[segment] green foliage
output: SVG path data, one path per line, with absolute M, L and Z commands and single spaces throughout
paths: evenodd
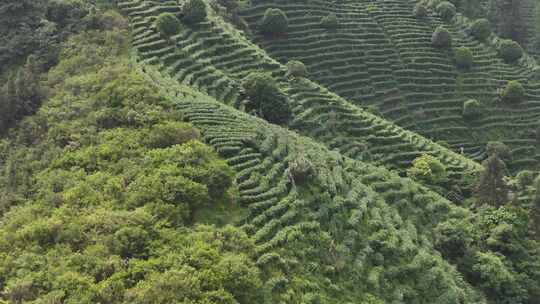
M 191 125 L 179 122 L 181 113 L 174 105 L 164 101 L 158 90 L 130 66 L 123 53 L 107 52 L 112 47 L 94 36 L 108 37 L 108 32 L 97 32 L 72 38 L 65 46 L 60 64 L 49 73 L 54 84 L 50 97 L 36 114 L 26 119 L 26 124 L 13 129 L 14 137 L 8 141 L 0 141 L 0 164 L 17 169 L 17 176 L 7 177 L 2 169 L 0 176 L 0 203 L 5 204 L 5 194 L 19 198 L 16 206 L 1 206 L 0 235 L 0 298 L 11 303 L 33 302 L 38 303 L 256 303 L 263 301 L 261 275 L 252 258 L 256 245 L 244 232 L 235 227 L 191 226 L 198 212 L 222 204 L 232 204 L 230 190 L 233 180 L 233 171 L 211 148 L 198 141 L 199 133 Z M 79 49 L 86 48 L 104 56 L 79 61 Z
M 427 154 L 423 154 L 425 155 L 420 156 L 413 160 L 412 165 L 407 171 L 408 176 L 414 179 L 426 182 L 429 184 L 435 185 L 445 183 L 447 180 L 447 174 L 446 169 L 442 163 L 436 158 Z
M 69 23 L 73 20 L 80 20 L 89 13 L 88 9 L 83 1 L 71 0 L 50 0 L 46 8 L 46 18 L 50 21 L 54 22 L 60 25 L 64 26 Z
M 505 265 L 505 260 L 503 256 L 489 252 L 485 253 L 479 252 L 475 255 L 474 263 L 471 269 L 479 276 L 479 280 L 483 288 L 488 291 L 490 295 L 496 295 L 499 299 L 503 298 L 504 300 L 499 303 L 523 303 L 527 296 L 526 294 L 526 290 L 520 285 L 515 273 L 511 272 Z
M 492 303 L 526 303 L 537 296 L 539 291 L 538 285 L 533 283 L 540 278 L 538 271 L 531 269 L 539 266 L 540 257 L 536 255 L 538 243 L 531 241 L 527 212 L 521 208 L 504 206 L 497 208 L 490 206 L 482 206 L 474 213 L 463 214 L 461 218 L 451 219 L 438 225 L 436 229 L 436 245 L 446 258 L 450 259 L 468 277 L 470 282 L 481 289 Z
M 471 31 L 472 35 L 477 39 L 481 41 L 484 41 L 491 36 L 491 31 L 490 24 L 488 20 L 484 18 L 483 18 L 475 20 L 472 24 L 471 29 Z
M 466 16 L 471 19 L 476 19 L 480 17 L 485 15 L 485 9 L 483 6 L 483 2 L 475 0 L 460 0 L 458 1 L 452 1 L 456 7 L 457 7 L 459 12 L 460 12 Z
M 432 35 L 431 41 L 433 46 L 437 48 L 450 48 L 452 45 L 452 38 L 448 30 L 442 26 L 438 26 Z
M 248 111 L 254 111 L 267 120 L 274 123 L 285 123 L 289 120 L 291 113 L 286 99 L 279 89 L 275 80 L 270 74 L 259 72 L 252 72 L 242 81 L 242 87 L 249 100 L 247 107 Z
M 289 171 L 291 175 L 293 183 L 297 185 L 301 185 L 307 182 L 311 178 L 312 178 L 315 173 L 312 163 L 304 157 L 300 156 L 293 161 L 289 163 Z
M 323 28 L 330 29 L 335 29 L 339 26 L 339 22 L 336 14 L 334 13 L 329 13 L 328 15 L 321 18 L 320 24 Z
M 457 66 L 463 69 L 468 69 L 472 66 L 473 62 L 473 55 L 471 50 L 467 47 L 462 46 L 454 50 L 454 56 Z
M 469 247 L 473 244 L 474 238 L 474 226 L 469 220 L 455 219 L 448 219 L 450 220 L 440 223 L 435 230 L 436 239 L 435 243 L 438 249 L 446 255 L 446 257 L 452 261 L 458 261 L 468 254 Z
M 503 90 L 501 94 L 501 96 L 502 100 L 506 103 L 512 104 L 522 102 L 525 98 L 525 90 L 523 86 L 520 82 L 516 81 L 512 80 L 514 81 L 509 81 L 506 86 Z
M 528 187 L 533 185 L 534 184 L 535 176 L 534 172 L 529 170 L 522 170 L 516 175 L 516 179 L 517 185 L 518 190 L 524 190 Z
M 287 77 L 291 77 L 295 78 L 302 77 L 307 77 L 308 73 L 307 69 L 304 64 L 300 61 L 294 60 L 287 62 Z
M 187 0 L 182 7 L 182 20 L 187 24 L 196 24 L 201 22 L 205 20 L 207 16 L 206 5 L 203 0 Z
M 512 156 L 510 148 L 505 144 L 501 142 L 495 141 L 491 141 L 486 144 L 486 154 L 489 156 L 496 156 L 502 159 L 503 160 L 511 160 Z
M 192 128 L 188 125 L 184 123 L 178 122 L 167 122 L 163 123 L 160 123 L 153 126 L 150 131 L 144 139 L 145 144 L 152 148 L 166 148 L 178 144 L 183 144 L 191 140 L 199 139 L 200 135 L 198 131 Z
M 177 17 L 174 14 L 170 13 L 161 13 L 156 19 L 155 24 L 159 32 L 166 37 L 170 37 L 175 35 L 178 34 L 181 28 L 181 24 Z
M 471 120 L 476 119 L 480 116 L 482 115 L 482 107 L 480 103 L 475 99 L 468 99 L 470 100 L 465 101 L 463 105 L 463 109 L 462 116 L 466 118 Z
M 415 6 L 413 10 L 413 16 L 418 19 L 422 19 L 427 17 L 428 15 L 428 11 L 426 5 L 422 2 L 418 2 Z
M 16 73 L 10 76 L 6 84 L 0 88 L 0 135 L 7 131 L 8 128 L 23 117 L 34 113 L 40 105 L 45 94 L 40 82 L 41 68 L 35 56 L 32 55 L 28 57 L 26 64 Z
M 260 28 L 261 32 L 265 34 L 278 34 L 285 33 L 288 28 L 288 18 L 282 10 L 275 8 L 270 8 L 266 10 L 262 20 L 261 19 Z
M 269 96 L 278 95 L 279 91 L 276 80 L 268 73 L 257 72 L 253 72 L 248 75 L 244 80 L 242 86 L 247 96 L 252 100 L 256 102 L 260 102 Z
M 499 158 L 498 154 L 491 154 L 483 163 L 484 169 L 480 175 L 475 191 L 478 201 L 483 204 L 489 204 L 499 206 L 508 201 L 508 187 L 504 179 L 506 172 L 506 164 Z
M 443 20 L 448 21 L 446 22 L 451 21 L 454 17 L 456 13 L 456 8 L 452 3 L 447 1 L 442 2 L 436 6 L 436 11 Z
M 503 58 L 505 62 L 510 63 L 514 63 L 518 61 L 523 55 L 523 50 L 519 43 L 509 39 L 505 39 L 500 42 L 499 49 L 499 53 L 502 58 Z

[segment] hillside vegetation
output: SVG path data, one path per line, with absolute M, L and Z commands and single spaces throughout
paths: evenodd
M 53 13 L 80 12 L 64 22 L 62 37 L 55 40 L 54 51 L 27 45 L 23 52 L 11 52 L 31 34 L 22 30 L 10 38 L 5 58 L 14 58 L 0 74 L 6 80 L 0 91 L 0 209 L 0 303 L 191 303 L 196 304 L 301 303 L 540 303 L 540 180 L 537 176 L 536 62 L 526 52 L 516 59 L 516 48 L 509 42 L 506 56 L 496 32 L 482 43 L 468 26 L 487 11 L 487 4 L 478 7 L 478 15 L 461 16 L 468 2 L 438 4 L 396 0 L 375 1 L 202 1 L 75 1 L 53 0 L 32 3 L 9 1 L 0 6 L 0 15 L 19 12 L 9 29 L 37 17 L 60 26 Z

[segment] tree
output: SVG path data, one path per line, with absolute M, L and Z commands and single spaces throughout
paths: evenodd
M 505 301 L 494 303 L 524 303 L 527 298 L 527 292 L 524 286 L 520 286 L 520 281 L 512 269 L 505 264 L 505 257 L 499 254 L 488 252 L 484 253 L 479 251 L 475 254 L 472 267 L 472 270 L 475 275 L 480 286 L 484 288 L 492 298 L 499 299 L 505 299 Z
M 506 63 L 514 63 L 520 59 L 523 55 L 523 50 L 521 46 L 515 41 L 507 39 L 503 40 L 502 40 L 499 46 L 499 53 Z
M 506 202 L 508 199 L 508 188 L 504 180 L 506 169 L 505 163 L 501 160 L 497 154 L 493 154 L 486 159 L 483 163 L 484 170 L 481 172 L 475 191 L 476 197 L 480 203 L 489 204 L 499 206 Z
M 305 77 L 309 74 L 304 64 L 300 61 L 292 60 L 287 63 L 287 71 L 286 76 L 295 78 L 298 77 Z
M 335 13 L 329 13 L 328 15 L 321 18 L 320 25 L 325 28 L 328 29 L 334 29 L 338 27 L 339 25 L 339 23 L 337 17 Z
M 504 102 L 509 103 L 518 103 L 524 100 L 525 96 L 525 90 L 521 83 L 517 81 L 509 81 L 506 86 L 503 90 L 501 94 L 501 97 Z
M 18 64 L 24 60 L 29 54 L 36 54 L 42 57 L 50 56 L 56 59 L 56 53 L 58 46 L 58 42 L 74 32 L 84 29 L 85 24 L 81 22 L 81 18 L 71 18 L 69 24 L 65 22 L 58 23 L 52 20 L 47 20 L 48 17 L 54 17 L 46 14 L 49 6 L 53 6 L 59 1 L 45 0 L 2 0 L 0 3 L 0 66 L 5 67 L 9 67 L 14 64 Z M 78 13 L 86 14 L 86 2 L 83 10 L 73 9 L 69 15 L 74 14 L 79 17 Z M 73 5 L 81 9 L 82 1 L 61 1 L 64 2 L 77 3 L 81 5 Z
M 278 34 L 285 33 L 288 28 L 288 18 L 282 10 L 274 8 L 270 8 L 266 10 L 260 25 L 261 32 L 265 34 Z
M 526 17 L 520 8 L 523 6 L 520 0 L 489 0 L 488 15 L 489 19 L 495 27 L 498 34 L 502 37 L 512 39 L 519 42 L 524 42 L 527 36 L 527 24 L 525 23 Z M 529 11 L 524 13 L 530 13 Z
M 155 22 L 155 24 L 158 30 L 166 37 L 170 37 L 174 35 L 178 34 L 181 28 L 181 24 L 177 17 L 174 14 L 170 13 L 161 13 L 157 18 Z
M 314 169 L 312 164 L 309 160 L 302 156 L 299 156 L 293 161 L 289 163 L 289 171 L 292 178 L 292 182 L 296 185 L 302 185 L 310 179 L 314 173 Z
M 454 16 L 455 16 L 456 12 L 456 8 L 452 3 L 447 1 L 444 1 L 437 5 L 436 10 L 440 17 L 445 21 L 451 21 Z
M 534 179 L 533 184 L 534 192 L 535 194 L 533 198 L 533 205 L 531 213 L 532 221 L 533 219 L 534 228 L 537 234 L 540 234 L 540 176 L 539 176 Z
M 442 163 L 436 158 L 432 156 L 427 154 L 423 154 L 423 155 L 414 159 L 412 163 L 412 167 L 407 170 L 408 176 L 414 179 L 426 182 L 430 184 L 436 185 L 441 184 L 447 181 L 447 174 L 446 169 Z
M 474 21 L 471 27 L 471 32 L 473 36 L 477 39 L 481 41 L 485 41 L 491 34 L 491 30 L 489 21 L 485 18 L 481 18 Z
M 448 30 L 442 26 L 438 26 L 440 27 L 437 27 L 432 36 L 432 45 L 437 48 L 450 48 L 452 44 L 452 39 L 450 34 Z
M 145 138 L 145 144 L 152 148 L 166 148 L 174 145 L 186 143 L 190 140 L 195 140 L 200 137 L 200 133 L 190 125 L 185 123 L 179 122 L 172 122 L 169 121 L 152 126 L 153 127 Z
M 424 3 L 420 2 L 418 2 L 415 6 L 413 10 L 413 16 L 418 19 L 422 19 L 427 17 L 428 15 L 428 11 Z
M 284 123 L 288 121 L 291 114 L 286 98 L 280 91 L 274 78 L 269 73 L 256 72 L 252 72 L 242 81 L 242 87 L 249 100 L 247 105 L 248 111 L 255 111 L 267 120 L 274 123 Z
M 510 148 L 505 144 L 501 142 L 497 141 L 491 141 L 486 144 L 486 154 L 489 156 L 487 157 L 495 155 L 501 159 L 505 161 L 509 161 L 512 157 Z
M 472 66 L 473 62 L 473 55 L 470 49 L 467 47 L 462 46 L 462 47 L 457 48 L 454 52 L 454 56 L 457 66 L 463 69 L 468 69 Z
M 18 101 L 16 95 L 15 78 L 13 74 L 8 77 L 7 83 L 1 88 L 0 93 L 0 134 L 4 133 L 7 129 L 13 122 L 15 118 L 17 111 L 17 105 Z
M 8 80 L 4 86 L 0 89 L 0 118 L 2 118 L 2 122 L 0 122 L 0 134 L 14 123 L 25 116 L 32 114 L 39 108 L 44 97 L 44 93 L 40 83 L 41 67 L 35 56 L 31 55 L 27 59 L 26 64 L 15 73 L 8 76 Z
M 182 6 L 182 13 L 183 15 L 182 20 L 187 24 L 196 24 L 202 22 L 206 18 L 207 14 L 206 10 L 206 6 L 203 0 L 189 0 Z
M 438 224 L 435 230 L 435 246 L 443 253 L 445 257 L 455 261 L 466 255 L 469 247 L 474 239 L 473 234 L 474 228 L 470 221 L 463 219 L 457 219 L 453 218 Z
M 530 170 L 523 170 L 517 173 L 516 176 L 516 185 L 517 189 L 521 191 L 525 191 L 529 186 L 532 186 L 535 180 L 534 176 L 535 176 L 534 172 Z
M 482 107 L 479 101 L 475 99 L 470 99 L 466 101 L 465 101 L 463 105 L 463 110 L 462 114 L 464 118 L 471 119 L 475 119 L 479 117 L 482 113 Z

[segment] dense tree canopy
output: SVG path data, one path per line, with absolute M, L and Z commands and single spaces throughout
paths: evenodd
M 244 91 L 248 98 L 248 110 L 252 110 L 271 122 L 278 123 L 286 123 L 290 117 L 290 110 L 286 98 L 279 89 L 276 81 L 270 74 L 258 72 L 251 73 L 243 80 L 242 85 Z
M 190 125 L 179 121 L 180 113 L 162 99 L 157 90 L 129 67 L 121 52 L 110 52 L 124 49 L 125 40 L 111 39 L 104 43 L 103 38 L 122 34 L 116 30 L 112 32 L 88 32 L 72 38 L 66 45 L 59 65 L 49 72 L 48 82 L 55 84 L 54 91 L 36 115 L 25 120 L 25 124 L 13 130 L 19 135 L 9 142 L 13 148 L 1 158 L 12 171 L 3 171 L 0 180 L 0 207 L 2 218 L 0 228 L 0 298 L 13 303 L 30 302 L 99 303 L 169 303 L 181 300 L 191 303 L 253 303 L 261 300 L 261 274 L 253 260 L 254 244 L 243 231 L 232 227 L 192 226 L 197 223 L 226 223 L 231 220 L 229 212 L 219 222 L 217 213 L 210 218 L 199 211 L 209 208 L 213 210 L 235 210 L 231 199 L 232 169 L 209 147 L 200 142 L 200 133 Z M 91 49 L 104 56 L 91 59 L 79 49 Z M 36 136 L 28 146 L 25 137 L 30 132 Z
M 160 33 L 162 33 L 165 37 L 169 37 L 178 34 L 181 28 L 181 24 L 177 17 L 174 14 L 170 13 L 161 13 L 156 20 L 156 26 Z

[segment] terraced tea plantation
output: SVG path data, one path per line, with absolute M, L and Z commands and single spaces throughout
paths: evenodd
M 540 304 L 540 65 L 540 2 L 533 0 L 2 0 L 0 7 L 0 61 L 0 271 L 0 304 L 91 304 L 505 304 Z
M 336 0 L 76 0 L 6 0 L 0 6 L 0 31 L 9 34 L 0 50 L 8 72 L 0 71 L 0 154 L 0 303 L 221 304 L 540 304 L 540 71 L 535 54 L 537 5 L 533 0 Z M 517 14 L 527 26 L 504 32 Z M 525 32 L 524 41 L 502 38 Z
M 173 2 L 133 1 L 119 5 L 131 18 L 133 26 L 133 42 L 144 64 L 156 64 L 161 70 L 181 83 L 194 87 L 224 103 L 237 108 L 241 108 L 241 80 L 252 71 L 264 71 L 272 74 L 278 79 L 280 88 L 286 95 L 293 114 L 289 126 L 299 133 L 317 140 L 332 149 L 337 149 L 346 156 L 361 160 L 369 160 L 388 167 L 402 170 L 406 169 L 414 158 L 426 153 L 436 156 L 448 167 L 452 177 L 457 183 L 465 173 L 478 170 L 479 166 L 473 162 L 436 144 L 432 141 L 399 127 L 366 111 L 361 107 L 349 102 L 320 85 L 306 79 L 292 80 L 285 78 L 286 67 L 274 60 L 244 37 L 242 33 L 210 13 L 207 21 L 199 23 L 196 27 L 183 26 L 178 34 L 165 40 L 154 25 L 154 21 L 161 12 L 177 12 L 180 8 Z
M 241 13 L 255 33 L 254 41 L 280 62 L 284 63 L 290 60 L 299 60 L 305 63 L 311 73 L 311 78 L 359 107 L 374 107 L 382 117 L 392 121 L 406 129 L 414 131 L 436 141 L 442 141 L 457 153 L 462 149 L 468 157 L 478 160 L 485 158 L 485 144 L 489 141 L 502 141 L 512 148 L 513 160 L 508 164 L 513 171 L 528 168 L 537 168 L 539 158 L 536 135 L 539 110 L 538 82 L 535 78 L 536 63 L 523 59 L 520 63 L 507 64 L 498 55 L 494 42 L 482 43 L 472 37 L 468 28 L 471 22 L 459 16 L 448 22 L 441 20 L 436 12 L 430 10 L 428 15 L 420 20 L 413 15 L 414 1 L 342 1 L 338 2 L 314 1 L 285 2 L 281 1 L 255 1 Z M 437 49 L 431 45 L 431 36 L 435 29 L 442 24 L 450 31 L 454 48 L 464 46 L 471 50 L 474 62 L 468 70 L 456 68 L 452 49 Z M 290 24 L 285 37 L 270 39 L 256 30 L 267 8 L 280 8 L 287 16 Z M 525 102 L 507 105 L 499 99 L 501 91 L 509 80 L 518 80 L 524 85 L 526 92 Z M 467 119 L 462 116 L 464 102 L 469 99 L 477 99 L 483 106 L 481 116 L 474 119 Z M 335 29 L 328 29 L 321 25 L 321 19 L 331 13 L 335 14 L 339 24 Z

